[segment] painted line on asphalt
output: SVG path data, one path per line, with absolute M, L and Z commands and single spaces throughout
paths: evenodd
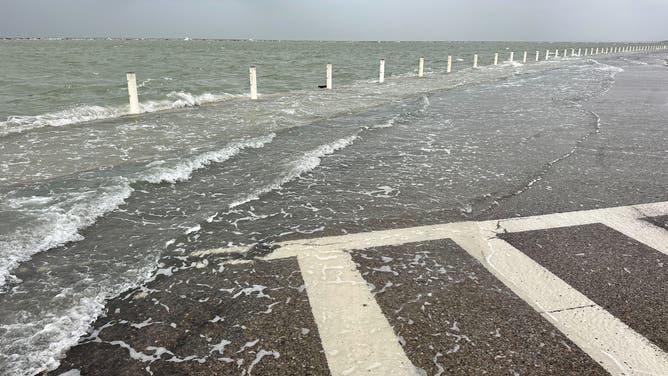
M 496 237 L 498 233 L 527 231 L 601 223 L 664 253 L 668 238 L 668 232 L 656 226 L 637 220 L 643 216 L 668 215 L 668 202 L 657 203 L 480 222 L 466 222 L 361 233 L 277 243 L 278 248 L 264 259 L 297 257 L 331 372 L 335 375 L 415 375 L 415 369 L 399 344 L 393 330 L 346 250 L 361 249 L 450 238 L 474 257 L 508 287 L 529 304 L 613 375 L 668 375 L 668 355 L 604 309 L 508 243 Z
M 668 354 L 580 292 L 536 262 L 528 256 L 505 241 L 496 237 L 497 233 L 504 232 L 504 226 L 497 227 L 497 223 L 485 222 L 471 225 L 478 228 L 478 235 L 473 230 L 465 235 L 452 238 L 455 242 L 476 258 L 501 281 L 536 310 L 591 357 L 613 375 L 668 375 Z

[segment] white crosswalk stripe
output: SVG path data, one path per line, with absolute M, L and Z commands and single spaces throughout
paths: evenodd
M 331 372 L 335 375 L 363 374 L 368 375 L 413 375 L 416 371 L 396 340 L 395 334 L 346 250 L 367 248 L 443 239 L 451 239 L 475 258 L 495 276 L 613 375 L 668 375 L 668 354 L 588 298 L 510 244 L 496 237 L 498 233 L 538 230 L 600 223 L 668 255 L 668 232 L 639 219 L 648 216 L 668 215 L 668 201 L 648 204 L 519 218 L 479 222 L 465 222 L 354 234 L 278 243 L 279 248 L 265 258 L 272 259 L 297 257 Z

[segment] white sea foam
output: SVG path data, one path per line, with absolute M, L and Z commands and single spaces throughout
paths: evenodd
M 232 143 L 221 149 L 194 156 L 184 160 L 176 161 L 171 165 L 164 163 L 157 166 L 150 164 L 148 170 L 131 177 L 117 177 L 103 188 L 82 192 L 35 197 L 3 197 L 3 204 L 11 210 L 20 212 L 35 219 L 31 224 L 21 227 L 9 234 L 0 234 L 0 257 L 3 261 L 0 265 L 0 289 L 10 280 L 16 279 L 9 273 L 22 262 L 29 260 L 32 255 L 69 242 L 82 240 L 80 230 L 93 224 L 98 218 L 122 205 L 133 192 L 132 183 L 143 181 L 156 184 L 164 182 L 172 183 L 188 180 L 193 172 L 212 163 L 219 163 L 227 160 L 246 148 L 260 148 L 272 141 L 276 134 L 268 135 Z
M 402 115 L 396 115 L 392 117 L 392 118 L 385 122 L 374 126 L 371 128 L 377 128 L 375 129 L 382 128 L 386 128 L 393 127 L 396 123 L 396 122 L 400 117 Z
M 272 183 L 263 187 L 257 189 L 248 195 L 230 204 L 229 207 L 234 208 L 248 202 L 256 200 L 263 194 L 279 189 L 285 184 L 314 169 L 319 166 L 323 157 L 331 154 L 352 144 L 357 139 L 357 135 L 347 137 L 337 140 L 329 144 L 326 144 L 305 153 L 298 159 L 289 164 L 288 170 Z
M 38 128 L 47 127 L 58 127 L 78 123 L 95 120 L 112 118 L 120 116 L 128 112 L 122 108 L 117 108 L 98 106 L 90 106 L 86 105 L 64 110 L 39 115 L 27 116 L 11 116 L 5 121 L 0 123 L 0 136 L 4 136 L 9 134 L 22 132 Z
M 151 168 L 148 172 L 143 174 L 142 180 L 156 184 L 164 182 L 172 183 L 189 180 L 193 172 L 206 166 L 212 163 L 220 163 L 231 158 L 244 149 L 253 148 L 258 149 L 271 142 L 276 135 L 272 133 L 268 135 L 261 137 L 233 143 L 222 149 L 208 152 L 179 162 L 173 166 L 168 166 L 163 163 Z
M 140 102 L 140 110 L 143 112 L 154 112 L 163 110 L 198 106 L 210 103 L 219 102 L 228 99 L 242 97 L 242 95 L 225 94 L 217 94 L 205 93 L 198 96 L 188 92 L 178 91 L 174 91 L 167 94 L 167 100 L 152 101 Z
M 84 105 L 63 110 L 36 115 L 9 116 L 6 121 L 0 122 L 0 137 L 15 133 L 19 133 L 43 127 L 58 127 L 96 120 L 115 118 L 129 114 L 129 105 L 115 107 L 91 105 Z M 166 95 L 167 99 L 161 100 L 140 102 L 140 110 L 147 113 L 170 109 L 199 106 L 204 104 L 217 102 L 242 96 L 243 95 L 205 93 L 198 95 L 182 91 L 173 91 Z M 150 79 L 143 82 L 144 86 Z
M 598 61 L 592 59 L 591 61 L 595 64 L 595 69 L 600 70 L 598 71 L 610 72 L 612 77 L 614 78 L 618 73 L 624 72 L 623 68 L 610 65 L 598 62 Z
M 32 375 L 57 368 L 65 352 L 77 343 L 80 337 L 86 333 L 91 323 L 103 312 L 106 299 L 129 289 L 137 287 L 139 283 L 148 279 L 154 272 L 157 262 L 157 257 L 147 255 L 146 259 L 141 263 L 137 269 L 129 269 L 124 277 L 114 284 L 101 286 L 94 289 L 95 296 L 85 296 L 88 292 L 79 293 L 71 297 L 76 299 L 68 306 L 56 311 L 33 317 L 28 321 L 20 320 L 11 324 L 0 325 L 0 331 L 4 332 L 0 340 L 0 345 L 4 351 L 0 353 L 0 375 Z
M 68 242 L 83 239 L 78 230 L 92 225 L 99 217 L 123 204 L 133 191 L 126 179 L 119 177 L 114 185 L 106 186 L 103 191 L 66 194 L 55 197 L 26 198 L 6 199 L 5 204 L 11 208 L 22 211 L 37 218 L 36 222 L 18 229 L 15 233 L 0 235 L 0 257 L 3 261 L 0 265 L 0 287 L 6 284 L 12 270 L 22 262 L 29 260 L 32 255 Z M 57 199 L 58 203 L 54 205 L 49 204 Z M 36 205 L 36 203 L 44 203 L 47 205 Z

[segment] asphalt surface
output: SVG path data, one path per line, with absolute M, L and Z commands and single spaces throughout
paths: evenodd
M 606 94 L 583 103 L 582 108 L 600 117 L 599 131 L 577 145 L 576 153 L 550 166 L 530 188 L 517 195 L 511 195 L 498 201 L 498 205 L 473 219 L 497 219 L 600 208 L 664 201 L 668 199 L 668 170 L 665 166 L 668 155 L 665 147 L 668 142 L 666 100 L 668 96 L 668 68 L 658 56 L 647 65 L 637 62 L 635 55 L 618 58 L 595 58 L 604 63 L 623 67 L 624 71 L 616 75 L 614 84 Z M 596 119 L 592 114 L 590 126 L 595 127 Z
M 228 258 L 209 256 L 204 258 L 174 259 L 161 270 L 163 274 L 140 289 L 133 290 L 108 302 L 106 315 L 92 324 L 93 331 L 67 353 L 59 368 L 48 375 L 57 375 L 70 370 L 78 370 L 84 375 L 252 375 L 328 375 L 329 373 L 296 259 L 287 259 L 268 262 L 243 260 L 237 265 Z
M 476 260 L 450 240 L 443 240 L 351 251 L 353 258 L 366 281 L 371 284 L 376 299 L 393 328 L 410 360 L 429 375 L 441 374 L 454 375 L 509 375 L 518 374 L 553 375 L 576 374 L 603 375 L 607 373 L 567 338 L 493 276 Z
M 601 224 L 504 234 L 502 238 L 529 256 L 551 272 L 585 295 L 664 350 L 668 352 L 668 256 L 623 235 Z
M 165 273 L 138 290 L 133 290 L 107 302 L 107 315 L 94 322 L 90 333 L 68 352 L 54 375 L 77 368 L 84 375 L 186 374 L 205 375 L 330 375 L 297 260 L 289 259 L 268 262 L 255 259 L 231 263 L 228 256 L 213 256 L 169 260 Z M 419 375 L 515 375 L 596 375 L 609 373 L 529 305 L 488 272 L 485 267 L 451 241 L 444 240 L 349 251 L 407 355 Z M 488 220 L 664 201 L 668 201 L 668 170 L 666 166 L 668 67 L 658 64 L 650 66 L 626 67 L 607 94 L 583 105 L 593 113 L 591 129 L 597 129 L 579 143 L 576 152 L 542 170 L 537 180 L 517 194 L 504 196 L 488 209 L 468 220 Z M 663 350 L 668 351 L 668 256 L 600 224 L 503 234 L 502 238 Z M 668 231 L 668 215 L 645 220 Z M 391 223 L 379 223 L 379 227 L 407 227 L 416 223 L 398 219 Z M 461 219 L 459 208 L 442 208 L 454 212 Z M 325 232 L 302 237 L 320 237 Z

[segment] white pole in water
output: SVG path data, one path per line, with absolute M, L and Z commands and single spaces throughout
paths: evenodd
M 498 65 L 498 58 L 499 54 L 497 53 L 495 53 L 494 58 L 494 64 L 495 66 Z
M 422 78 L 424 75 L 424 57 L 420 57 L 419 59 L 418 76 L 420 78 Z
M 584 56 L 588 56 L 588 48 L 585 48 L 584 52 Z
M 128 93 L 129 97 L 130 110 L 130 114 L 139 114 L 140 112 L 138 97 L 138 93 L 136 80 L 136 76 L 135 72 L 128 72 L 126 76 L 127 78 Z
M 573 48 L 571 48 L 571 57 L 575 56 L 575 49 Z
M 385 59 L 381 59 L 380 61 L 379 72 L 379 83 L 384 83 L 385 75 Z
M 447 65 L 447 73 L 451 73 L 452 67 L 452 56 L 450 55 L 448 56 Z
M 598 55 L 599 53 L 599 49 L 597 46 L 595 54 Z
M 524 51 L 523 59 L 523 63 L 527 63 L 527 58 L 528 52 L 526 51 Z
M 326 87 L 328 90 L 332 90 L 332 77 L 333 79 L 332 64 L 330 63 L 329 62 L 326 66 Z
M 558 58 L 559 56 L 559 49 L 555 49 L 555 58 Z
M 476 54 L 478 53 L 474 54 L 474 57 L 473 68 L 477 68 L 478 66 L 478 54 Z
M 563 56 L 565 59 L 567 56 L 567 49 L 564 49 L 562 57 Z
M 546 50 L 545 59 L 546 61 L 549 60 L 550 50 L 548 50 L 550 49 Z
M 582 56 L 582 48 L 580 48 L 579 47 L 577 56 Z
M 512 62 L 514 61 L 514 52 L 510 52 L 509 61 Z
M 258 98 L 257 93 L 257 82 L 256 67 L 254 66 L 250 66 L 249 70 L 250 92 L 250 96 L 251 100 L 255 100 Z

